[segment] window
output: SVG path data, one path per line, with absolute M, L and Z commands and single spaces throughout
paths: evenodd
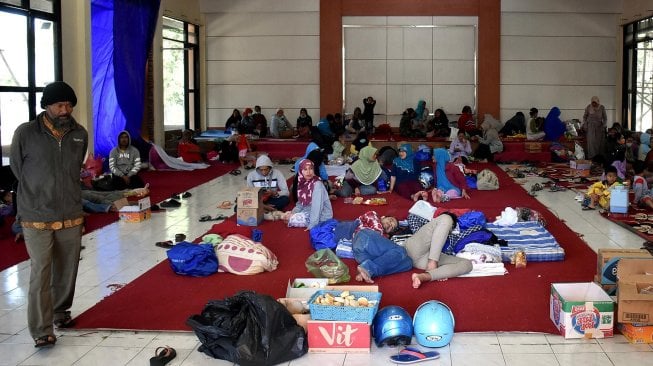
M 628 127 L 637 131 L 643 131 L 653 127 L 653 16 L 624 26 L 624 67 L 623 74 L 624 85 L 622 94 L 623 106 L 623 120 Z
M 60 5 L 58 0 L 0 0 L 0 34 L 6 35 L 0 38 L 0 137 L 2 165 L 7 165 L 9 150 L 15 129 L 22 123 L 35 118 L 40 109 L 39 100 L 44 86 L 53 81 L 61 79 L 60 33 L 59 29 L 60 15 Z
M 164 126 L 165 130 L 193 128 L 200 128 L 199 97 L 199 26 L 167 17 L 163 17 L 163 51 L 162 55 L 163 63 Z

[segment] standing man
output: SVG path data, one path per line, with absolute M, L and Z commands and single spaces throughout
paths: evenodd
M 11 168 L 19 182 L 17 193 L 18 212 L 17 217 L 22 225 L 26 246 L 31 262 L 30 280 L 28 298 L 28 327 L 36 347 L 54 346 L 56 340 L 53 327 L 64 328 L 72 326 L 73 322 L 69 311 L 73 301 L 81 244 L 83 217 L 80 182 L 80 172 L 87 152 L 88 134 L 84 127 L 77 123 L 71 115 L 77 100 L 74 90 L 67 83 L 59 81 L 45 86 L 40 105 L 45 111 L 39 114 L 35 120 L 20 125 L 15 131 L 11 147 L 10 162 Z

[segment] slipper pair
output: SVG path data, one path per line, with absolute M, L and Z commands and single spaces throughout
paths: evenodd
M 199 219 L 200 222 L 215 221 L 223 220 L 227 218 L 227 217 L 221 214 L 218 215 L 212 218 L 210 215 L 202 215 Z
M 179 199 L 183 198 L 185 199 L 190 197 L 193 195 L 189 192 L 185 192 L 182 194 L 176 193 L 171 196 L 171 199 L 179 200 Z
M 221 209 L 229 209 L 233 206 L 232 205 L 231 201 L 222 201 L 217 207 Z
M 158 347 L 155 352 L 155 356 L 150 359 L 150 366 L 163 366 L 167 364 L 176 357 L 176 350 L 171 347 L 167 346 L 165 347 Z
M 47 335 L 35 339 L 35 348 L 38 348 L 51 347 L 55 345 L 57 338 L 53 335 Z
M 416 348 L 412 347 L 406 347 L 396 355 L 390 356 L 390 359 L 394 362 L 398 364 L 410 364 L 430 360 L 438 359 L 440 356 L 439 352 L 431 351 L 423 352 Z
M 229 174 L 236 176 L 241 174 L 241 171 L 237 169 L 235 169 L 231 171 L 230 170 Z

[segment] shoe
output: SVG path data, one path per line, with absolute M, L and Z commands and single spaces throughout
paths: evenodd
M 185 199 L 189 198 L 193 195 L 189 192 L 186 192 L 182 194 L 181 197 Z
M 167 346 L 165 347 L 158 347 L 155 352 L 155 356 L 150 359 L 150 366 L 163 366 L 167 364 L 176 357 L 176 352 L 174 348 Z
M 69 328 L 73 326 L 74 326 L 74 321 L 69 313 L 70 312 L 66 312 L 65 316 L 61 318 L 54 321 L 54 324 L 57 329 Z
M 186 235 L 182 233 L 175 235 L 175 243 L 177 243 L 182 242 L 186 240 Z
M 230 170 L 229 174 L 236 176 L 241 174 L 241 171 L 237 169 L 235 169 L 231 171 Z
M 169 241 L 157 242 L 154 244 L 158 247 L 161 247 L 167 249 L 173 248 L 174 244 L 172 241 L 168 240 Z
M 56 337 L 53 335 L 47 335 L 35 339 L 35 347 L 38 348 L 51 347 L 55 345 L 56 341 Z
M 181 199 L 181 195 L 177 193 L 174 194 L 169 197 L 172 199 L 178 200 Z
M 440 356 L 439 352 L 435 351 L 429 351 L 423 352 L 416 348 L 412 347 L 406 347 L 396 355 L 389 356 L 394 363 L 401 364 L 410 364 L 430 360 L 438 359 Z
M 169 208 L 174 208 L 182 206 L 180 205 L 182 204 L 178 201 L 174 199 L 169 199 L 165 201 L 161 203 L 160 202 L 160 207 Z

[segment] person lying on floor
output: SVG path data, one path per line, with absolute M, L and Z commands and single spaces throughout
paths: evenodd
M 347 171 L 341 188 L 335 191 L 334 194 L 339 197 L 348 197 L 352 195 L 372 195 L 377 193 L 376 184 L 379 179 L 384 179 L 386 182 L 388 178 L 382 169 L 377 159 L 377 149 L 372 146 L 365 146 L 360 150 L 359 159 L 355 161 Z
M 137 196 L 144 197 L 149 195 L 149 184 L 142 188 L 121 190 L 109 191 L 102 191 L 87 189 L 83 184 L 82 187 L 81 194 L 83 210 L 88 213 L 98 213 L 117 212 L 118 208 L 115 202 L 124 198 Z
M 289 222 L 289 226 L 293 226 L 304 227 L 308 230 L 323 222 L 333 218 L 333 211 L 327 190 L 321 180 L 315 175 L 314 164 L 310 159 L 305 159 L 300 162 L 298 176 L 297 193 L 298 191 L 298 200 L 294 209 L 285 213 L 282 218 Z
M 289 190 L 284 176 L 282 172 L 274 168 L 272 161 L 267 155 L 262 155 L 257 158 L 255 166 L 255 170 L 251 171 L 247 176 L 247 187 L 259 187 L 265 190 L 264 204 L 264 208 L 266 212 L 278 210 L 283 211 L 290 201 L 289 196 Z
M 141 188 L 146 185 L 138 175 L 141 167 L 140 151 L 131 145 L 131 135 L 126 131 L 121 131 L 118 136 L 118 146 L 112 149 L 109 155 L 109 166 L 112 176 L 112 186 L 114 190 L 120 190 L 130 188 Z
M 437 280 L 442 280 L 468 273 L 472 270 L 472 262 L 466 259 L 457 257 L 443 252 L 445 244 L 456 223 L 455 216 L 450 214 L 442 214 L 421 227 L 412 236 L 405 240 L 404 247 L 385 237 L 383 233 L 393 232 L 397 227 L 397 220 L 392 217 L 383 217 L 381 225 L 375 224 L 374 216 L 367 213 L 358 219 L 363 223 L 357 227 L 360 231 L 353 236 L 352 242 L 354 257 L 358 263 L 356 280 L 374 283 L 374 277 L 407 271 L 414 267 L 426 271 L 422 273 L 413 273 L 411 279 L 413 288 L 419 288 L 422 282 Z

